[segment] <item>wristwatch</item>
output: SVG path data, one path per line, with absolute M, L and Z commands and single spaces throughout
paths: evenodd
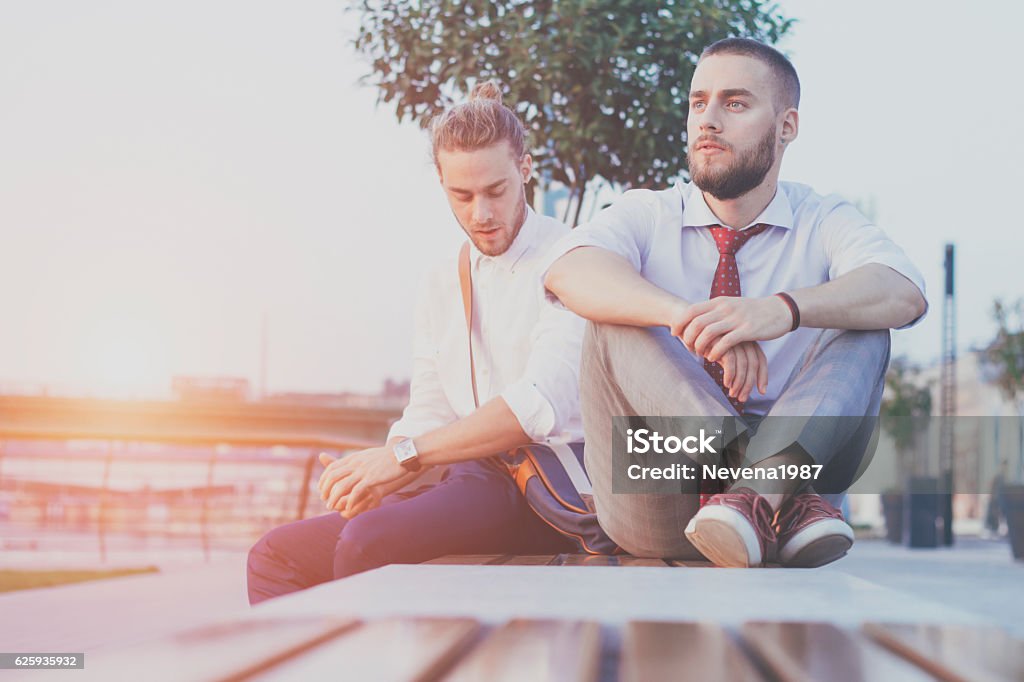
M 399 464 L 408 471 L 415 472 L 420 470 L 422 466 L 415 446 L 413 440 L 408 438 L 396 443 L 393 447 L 393 452 Z

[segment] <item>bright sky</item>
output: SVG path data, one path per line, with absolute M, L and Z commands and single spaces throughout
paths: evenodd
M 384 378 L 409 375 L 412 302 L 417 281 L 432 261 L 455 252 L 461 236 L 432 174 L 424 134 L 375 105 L 376 92 L 356 83 L 367 68 L 348 43 L 357 17 L 340 2 L 193 1 L 163 2 L 41 0 L 0 5 L 0 389 L 48 386 L 63 392 L 133 395 L 164 394 L 175 374 L 244 376 L 258 385 L 261 319 L 269 319 L 269 390 L 376 390 Z M 879 222 L 908 252 L 929 279 L 932 314 L 920 327 L 896 335 L 895 350 L 925 362 L 939 355 L 943 243 L 957 242 L 960 349 L 991 337 L 990 301 L 1024 295 L 1020 258 L 1024 244 L 1016 208 L 1024 137 L 1018 118 L 1024 96 L 1013 75 L 1022 9 L 990 0 L 949 12 L 881 0 L 847 3 L 783 0 L 785 13 L 800 20 L 786 43 L 803 82 L 800 138 L 788 151 L 782 177 L 874 204 Z

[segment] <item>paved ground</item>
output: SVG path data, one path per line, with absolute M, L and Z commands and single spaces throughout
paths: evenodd
M 958 537 L 955 547 L 935 549 L 910 549 L 878 541 L 860 541 L 846 558 L 822 569 L 818 572 L 840 572 L 855 576 L 876 584 L 977 615 L 1002 626 L 1024 639 L 1024 561 L 1014 561 L 1006 541 L 992 541 Z
M 103 646 L 143 640 L 157 635 L 249 612 L 245 586 L 245 555 L 238 554 L 231 558 L 185 568 L 170 568 L 160 573 L 0 594 L 0 652 L 87 652 Z
M 352 613 L 363 617 L 390 614 L 473 615 L 491 623 L 511 615 L 589 617 L 613 624 L 630 618 L 695 619 L 732 624 L 750 618 L 829 620 L 843 625 L 872 620 L 999 624 L 1024 638 L 1024 562 L 1013 562 L 1006 544 L 962 539 L 954 549 L 912 550 L 862 539 L 846 559 L 819 570 L 753 570 L 690 568 L 439 566 L 391 566 L 260 606 L 260 613 Z M 245 594 L 243 553 L 190 568 L 170 568 L 161 573 L 0 595 L 0 651 L 85 651 L 142 640 L 164 633 L 250 613 Z

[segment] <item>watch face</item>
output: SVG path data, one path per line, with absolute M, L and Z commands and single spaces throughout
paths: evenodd
M 415 446 L 411 438 L 397 443 L 394 447 L 395 457 L 401 466 L 411 471 L 418 471 L 420 468 L 420 464 Z
M 397 443 L 394 448 L 395 455 L 398 461 L 403 464 L 411 460 L 415 460 L 418 454 L 411 438 Z

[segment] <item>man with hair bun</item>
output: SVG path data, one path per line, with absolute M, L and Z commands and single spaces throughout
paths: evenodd
M 853 532 L 835 507 L 861 468 L 877 416 L 889 355 L 890 329 L 914 325 L 927 311 L 923 277 L 901 249 L 849 203 L 834 195 L 821 197 L 806 185 L 778 181 L 783 153 L 798 137 L 800 86 L 794 65 L 775 49 L 750 39 L 728 38 L 705 48 L 694 72 L 688 103 L 688 160 L 692 182 L 661 191 L 633 190 L 555 247 L 544 280 L 550 295 L 588 320 L 581 373 L 587 469 L 591 477 L 598 519 L 610 538 L 629 553 L 658 557 L 706 557 L 721 566 L 745 567 L 777 562 L 792 567 L 814 567 L 839 559 L 853 544 Z M 740 478 L 724 491 L 717 480 L 683 481 L 678 495 L 617 494 L 613 491 L 612 416 L 696 416 L 737 426 L 740 436 L 726 444 L 756 478 Z M 800 473 L 772 480 L 768 470 Z
M 468 101 L 444 112 L 431 123 L 432 153 L 439 179 L 457 223 L 469 238 L 469 261 L 472 280 L 472 340 L 467 329 L 456 259 L 447 259 L 430 272 L 420 289 L 416 310 L 413 371 L 410 400 L 401 418 L 391 427 L 385 445 L 357 452 L 336 460 L 320 455 L 325 468 L 318 489 L 331 513 L 281 526 L 266 534 L 248 553 L 248 591 L 252 603 L 391 563 L 417 563 L 448 554 L 549 554 L 572 551 L 573 544 L 534 514 L 509 474 L 491 456 L 533 442 L 567 443 L 583 440 L 577 385 L 584 321 L 571 312 L 546 305 L 539 286 L 540 265 L 549 246 L 570 232 L 565 225 L 535 213 L 526 202 L 525 188 L 532 176 L 532 157 L 527 153 L 525 128 L 513 111 L 502 104 L 499 83 L 490 80 L 476 85 Z M 441 482 L 408 492 L 409 483 L 434 465 L 450 465 Z

